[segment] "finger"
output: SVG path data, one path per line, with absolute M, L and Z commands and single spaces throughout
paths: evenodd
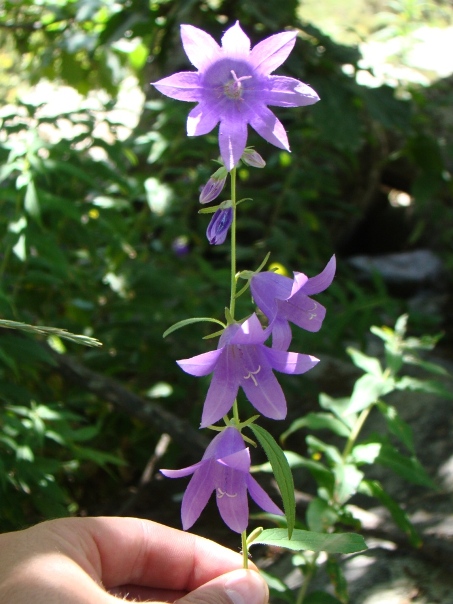
M 220 576 L 203 585 L 179 599 L 176 604 L 267 604 L 269 596 L 268 588 L 263 578 L 256 572 L 252 570 L 245 570 L 241 569 Z
M 69 543 L 73 547 L 66 547 L 66 552 L 92 576 L 98 577 L 107 589 L 127 584 L 186 592 L 190 592 L 218 576 L 242 566 L 242 559 L 240 555 L 209 540 L 146 520 L 131 518 L 98 517 L 100 518 L 73 518 L 45 523 L 41 526 L 50 525 L 64 537 L 63 542 Z

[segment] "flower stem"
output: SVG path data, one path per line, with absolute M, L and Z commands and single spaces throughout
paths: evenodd
M 236 168 L 233 168 L 230 173 L 231 181 L 231 197 L 233 216 L 231 227 L 231 283 L 230 306 L 229 308 L 232 319 L 234 319 L 236 292 L 236 207 L 237 203 L 236 188 Z
M 353 448 L 361 430 L 371 411 L 374 405 L 372 404 L 363 410 L 360 414 L 355 423 L 347 441 L 344 449 L 342 455 L 342 459 L 345 461 L 350 454 Z
M 248 569 L 248 548 L 246 531 L 243 531 L 241 535 L 242 546 L 243 562 L 243 567 L 244 569 Z

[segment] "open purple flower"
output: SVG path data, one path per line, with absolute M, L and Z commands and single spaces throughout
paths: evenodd
M 319 97 L 311 87 L 291 77 L 269 75 L 284 62 L 293 48 L 297 36 L 297 32 L 284 32 L 270 36 L 251 49 L 250 40 L 237 22 L 223 34 L 221 48 L 207 32 L 190 25 L 181 25 L 181 36 L 184 49 L 190 61 L 199 70 L 176 73 L 153 84 L 160 92 L 174 99 L 198 103 L 188 115 L 187 132 L 189 136 L 207 135 L 220 121 L 219 138 L 220 152 L 226 168 L 230 170 L 237 166 L 246 145 L 248 124 L 267 141 L 280 148 L 290 150 L 284 126 L 269 109 L 268 105 L 287 107 L 310 105 L 318 101 Z
M 184 494 L 181 511 L 183 529 L 187 530 L 194 524 L 207 504 L 212 492 L 215 491 L 218 508 L 222 518 L 231 530 L 241 533 L 248 527 L 248 509 L 247 490 L 254 501 L 264 510 L 271 513 L 280 515 L 284 514 L 250 474 L 250 454 L 239 431 L 233 427 L 228 427 L 211 441 L 205 452 L 201 461 L 196 464 L 180 470 L 160 470 L 164 475 L 171 478 L 176 478 L 193 475 Z
M 287 409 L 284 393 L 272 370 L 290 374 L 302 374 L 316 365 L 319 360 L 312 356 L 268 348 L 263 344 L 269 335 L 269 331 L 263 329 L 256 315 L 254 314 L 242 324 L 232 324 L 227 327 L 220 338 L 217 350 L 201 354 L 191 358 L 177 361 L 178 365 L 187 373 L 197 376 L 204 376 L 214 372 L 204 405 L 202 416 L 201 427 L 205 427 L 216 422 L 229 412 L 236 398 L 240 385 L 249 400 L 260 413 L 272 419 L 284 419 Z
M 287 350 L 291 341 L 291 329 L 289 325 L 289 321 L 308 331 L 315 332 L 320 329 L 327 310 L 309 296 L 323 291 L 330 285 L 335 275 L 336 264 L 335 255 L 330 260 L 322 272 L 315 277 L 309 278 L 304 273 L 294 273 L 294 280 L 274 272 L 261 272 L 254 275 L 250 281 L 251 293 L 257 306 L 269 320 L 269 327 L 272 332 L 272 347 L 281 350 Z

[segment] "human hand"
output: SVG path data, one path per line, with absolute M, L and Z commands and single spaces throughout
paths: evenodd
M 173 602 L 178 599 L 178 604 L 263 604 L 268 603 L 268 590 L 264 581 L 255 570 L 239 570 L 243 561 L 240 555 L 209 540 L 146 520 L 131 518 L 95 517 L 91 518 L 71 518 L 48 521 L 22 531 L 0 535 L 0 604 L 115 604 L 123 598 L 129 601 Z

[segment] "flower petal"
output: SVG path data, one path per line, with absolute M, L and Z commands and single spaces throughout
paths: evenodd
M 226 428 L 216 436 L 214 438 L 208 446 L 203 457 L 214 457 L 217 459 L 227 457 L 241 451 L 246 451 L 245 443 L 241 434 L 236 428 L 230 426 Z
M 279 314 L 296 325 L 310 332 L 318 332 L 321 327 L 326 314 L 326 308 L 301 292 L 300 292 L 287 301 L 278 303 Z
M 297 35 L 297 32 L 283 32 L 269 37 L 257 44 L 252 50 L 250 58 L 253 67 L 257 74 L 264 75 L 268 75 L 271 73 L 285 61 L 294 47 Z
M 209 387 L 203 409 L 200 427 L 203 428 L 216 422 L 229 412 L 233 404 L 236 397 L 239 385 L 236 364 L 231 348 L 220 349 L 223 354 L 219 357 L 211 383 Z
M 214 39 L 206 32 L 191 25 L 183 24 L 181 27 L 181 37 L 183 46 L 187 56 L 194 66 L 201 71 L 205 69 L 215 61 L 221 53 L 221 48 Z
M 187 102 L 199 101 L 202 97 L 202 90 L 199 79 L 199 74 L 195 72 L 179 72 L 158 81 L 152 84 L 157 90 L 168 97 Z
M 265 354 L 263 350 L 271 350 L 259 345 L 257 346 L 242 346 L 240 350 L 241 354 L 241 364 L 242 374 L 240 374 L 240 384 L 244 391 L 248 399 L 257 410 L 267 417 L 274 419 L 284 419 L 287 409 L 285 396 L 281 387 L 273 373 Z
M 217 462 L 225 466 L 245 473 L 249 472 L 251 463 L 250 458 L 250 454 L 249 449 L 245 447 L 241 450 L 221 458 L 217 458 Z
M 303 286 L 303 292 L 308 295 L 315 294 L 325 290 L 332 282 L 335 275 L 336 265 L 336 258 L 334 254 L 322 272 L 316 276 L 308 279 L 307 283 Z
M 250 124 L 263 139 L 278 147 L 289 151 L 289 144 L 285 129 L 282 124 L 274 114 L 264 105 L 249 105 L 250 114 L 249 121 Z
M 207 503 L 215 487 L 215 479 L 216 475 L 215 466 L 215 462 L 211 461 L 205 465 L 202 471 L 199 471 L 194 474 L 187 487 L 182 502 L 181 513 L 183 529 L 187 530 L 193 525 L 200 515 Z
M 222 470 L 222 479 L 221 483 L 217 485 L 216 494 L 217 505 L 222 518 L 225 523 L 232 530 L 241 534 L 247 528 L 248 522 L 248 503 L 247 496 L 246 475 L 242 472 L 225 467 Z
M 288 374 L 301 374 L 313 368 L 319 361 L 316 357 L 309 355 L 283 351 L 272 348 L 265 348 L 264 353 L 268 362 L 272 368 L 280 372 Z
M 261 96 L 262 101 L 267 105 L 271 105 L 285 107 L 294 107 L 311 105 L 320 100 L 319 95 L 309 86 L 294 78 L 279 76 L 271 76 L 267 82 L 269 88 L 264 89 Z
M 262 344 L 268 337 L 268 332 L 264 330 L 256 314 L 254 312 L 240 327 L 230 340 L 229 344 L 240 345 L 240 344 L 247 345 Z
M 187 476 L 192 474 L 200 467 L 206 463 L 203 459 L 201 461 L 188 467 L 177 470 L 173 470 L 161 469 L 160 472 L 165 476 L 171 478 L 178 478 Z
M 288 321 L 284 318 L 277 316 L 273 322 L 271 326 L 272 332 L 272 348 L 279 350 L 287 351 L 290 345 L 292 338 L 292 333 Z
M 190 111 L 187 121 L 187 132 L 188 136 L 197 136 L 207 134 L 218 124 L 220 117 L 218 104 L 214 104 L 202 101 Z
M 254 478 L 249 474 L 246 479 L 247 488 L 251 497 L 260 508 L 269 513 L 280 515 L 284 515 L 283 511 L 275 504 L 269 496 Z
M 233 220 L 233 210 L 231 207 L 226 209 L 219 209 L 215 212 L 208 225 L 206 235 L 208 240 L 211 245 L 219 245 L 224 243 Z
M 225 166 L 229 172 L 238 164 L 246 146 L 247 138 L 247 121 L 236 108 L 237 103 L 228 105 L 228 109 L 222 114 L 219 131 L 219 144 L 221 155 Z
M 214 369 L 222 353 L 222 349 L 217 349 L 217 350 L 206 352 L 188 359 L 184 359 L 176 361 L 179 366 L 187 373 L 198 377 L 210 374 Z
M 293 283 L 289 278 L 271 271 L 256 273 L 251 279 L 250 284 L 251 293 L 255 303 L 268 319 L 272 321 L 277 311 L 277 303 L 276 298 L 283 300 L 287 299 L 291 294 L 291 290 Z
M 223 50 L 230 57 L 247 59 L 250 52 L 250 40 L 240 27 L 239 21 L 236 21 L 236 23 L 226 31 L 221 40 Z

